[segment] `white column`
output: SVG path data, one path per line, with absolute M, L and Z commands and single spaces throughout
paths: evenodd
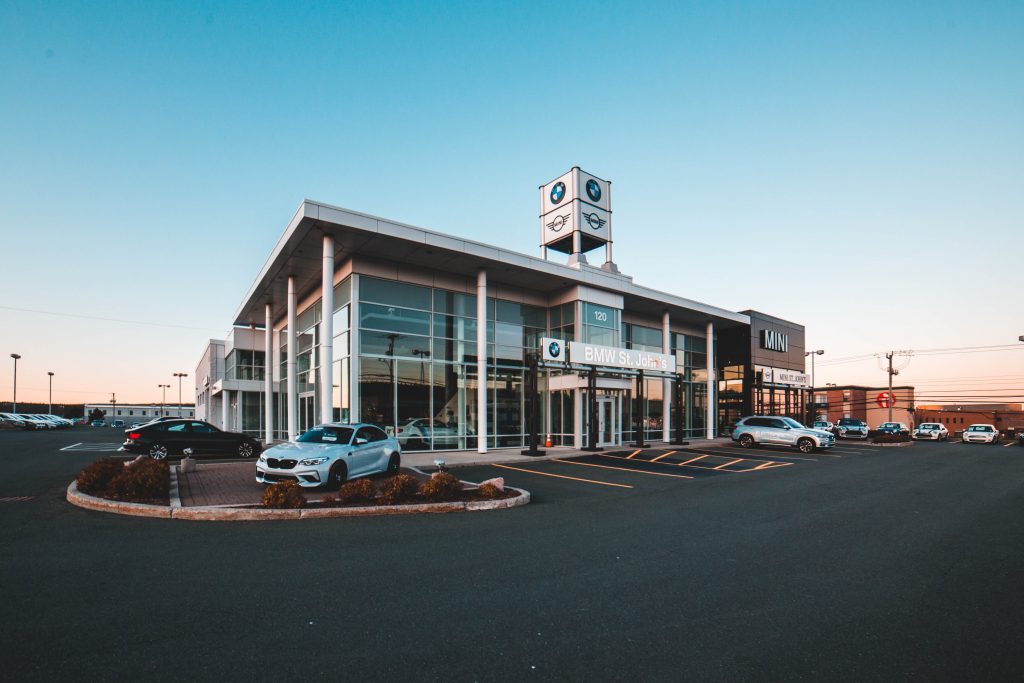
M 265 341 L 264 345 L 265 359 L 264 400 L 264 413 L 265 431 L 264 440 L 267 445 L 271 444 L 274 438 L 273 433 L 273 372 L 275 364 L 273 357 L 273 325 L 271 304 L 267 303 L 265 307 Z
M 328 423 L 333 421 L 333 339 L 334 283 L 334 241 L 332 235 L 324 234 L 323 241 L 322 291 L 321 313 L 320 360 L 321 404 L 321 422 Z
M 297 435 L 298 411 L 297 380 L 296 374 L 297 366 L 296 361 L 297 341 L 296 320 L 297 298 L 294 277 L 289 275 L 287 283 L 287 355 L 286 370 L 287 392 L 287 422 L 288 440 L 293 440 Z
M 715 385 L 714 340 L 714 331 L 713 322 L 707 322 L 707 357 L 706 361 L 707 379 L 706 420 L 706 435 L 707 439 L 713 439 L 715 436 L 715 420 L 716 408 Z
M 477 375 L 478 379 L 477 394 L 477 451 L 482 454 L 487 452 L 487 444 L 488 424 L 487 415 L 488 411 L 487 390 L 487 275 L 484 269 L 478 270 L 477 285 Z
M 354 272 L 350 278 L 351 293 L 350 302 L 349 347 L 349 401 L 350 415 L 349 422 L 359 422 L 361 418 L 361 401 L 359 380 L 360 374 L 360 332 L 359 328 L 360 314 L 360 276 Z
M 229 431 L 229 391 L 223 388 L 221 392 L 222 403 L 221 428 L 225 431 Z
M 662 389 L 663 397 L 663 440 L 667 443 L 671 442 L 672 389 L 672 383 L 670 379 L 663 379 L 663 385 Z M 662 321 L 663 329 L 663 354 L 671 354 L 671 345 L 670 316 L 668 311 L 664 311 Z

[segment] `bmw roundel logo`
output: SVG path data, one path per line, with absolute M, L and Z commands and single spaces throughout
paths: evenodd
M 560 355 L 561 347 L 560 343 L 556 341 L 549 342 L 548 350 L 551 357 L 556 358 Z
M 597 181 L 593 179 L 589 179 L 586 184 L 586 192 L 590 199 L 595 202 L 600 201 L 602 194 L 600 186 Z
M 557 204 L 561 202 L 565 195 L 566 188 L 564 182 L 557 182 L 552 188 L 550 192 L 550 199 L 553 204 Z

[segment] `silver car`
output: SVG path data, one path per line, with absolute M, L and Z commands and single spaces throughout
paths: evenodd
M 794 447 L 805 453 L 810 453 L 818 449 L 826 449 L 835 445 L 835 436 L 829 432 L 807 428 L 792 418 L 773 416 L 752 416 L 739 420 L 731 438 L 745 448 L 751 448 L 760 445 L 778 445 Z
M 397 473 L 401 465 L 401 448 L 397 440 L 375 425 L 332 423 L 317 426 L 302 434 L 294 441 L 273 446 L 261 453 L 256 466 L 256 481 L 265 484 L 286 481 L 296 481 L 301 487 L 338 486 L 350 479 L 383 472 Z

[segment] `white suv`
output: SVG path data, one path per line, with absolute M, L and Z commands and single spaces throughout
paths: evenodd
M 994 425 L 988 424 L 972 424 L 963 432 L 963 442 L 968 443 L 981 443 L 994 444 L 999 442 L 999 432 Z

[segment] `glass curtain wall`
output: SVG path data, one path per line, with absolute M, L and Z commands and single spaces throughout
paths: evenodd
M 226 361 L 226 379 L 233 380 L 257 380 L 262 381 L 264 377 L 265 359 L 265 352 L 235 349 L 228 354 Z
M 332 410 L 333 420 L 337 422 L 349 422 L 353 420 L 350 411 L 350 337 L 351 303 L 351 277 L 336 285 L 334 291 L 333 333 Z
M 476 296 L 362 276 L 360 280 L 360 368 L 359 385 L 362 420 L 373 423 L 397 437 L 405 450 L 471 448 L 475 442 L 477 415 L 477 333 Z M 485 380 L 489 395 L 489 447 L 522 446 L 524 437 L 523 379 L 525 352 L 537 348 L 546 328 L 546 310 L 503 300 L 487 300 L 488 375 Z
M 682 439 L 705 436 L 707 396 L 707 346 L 705 337 L 680 333 L 671 333 L 671 348 L 677 359 L 677 370 L 682 373 L 684 381 L 683 392 L 683 425 L 673 425 L 674 430 L 682 429 Z

